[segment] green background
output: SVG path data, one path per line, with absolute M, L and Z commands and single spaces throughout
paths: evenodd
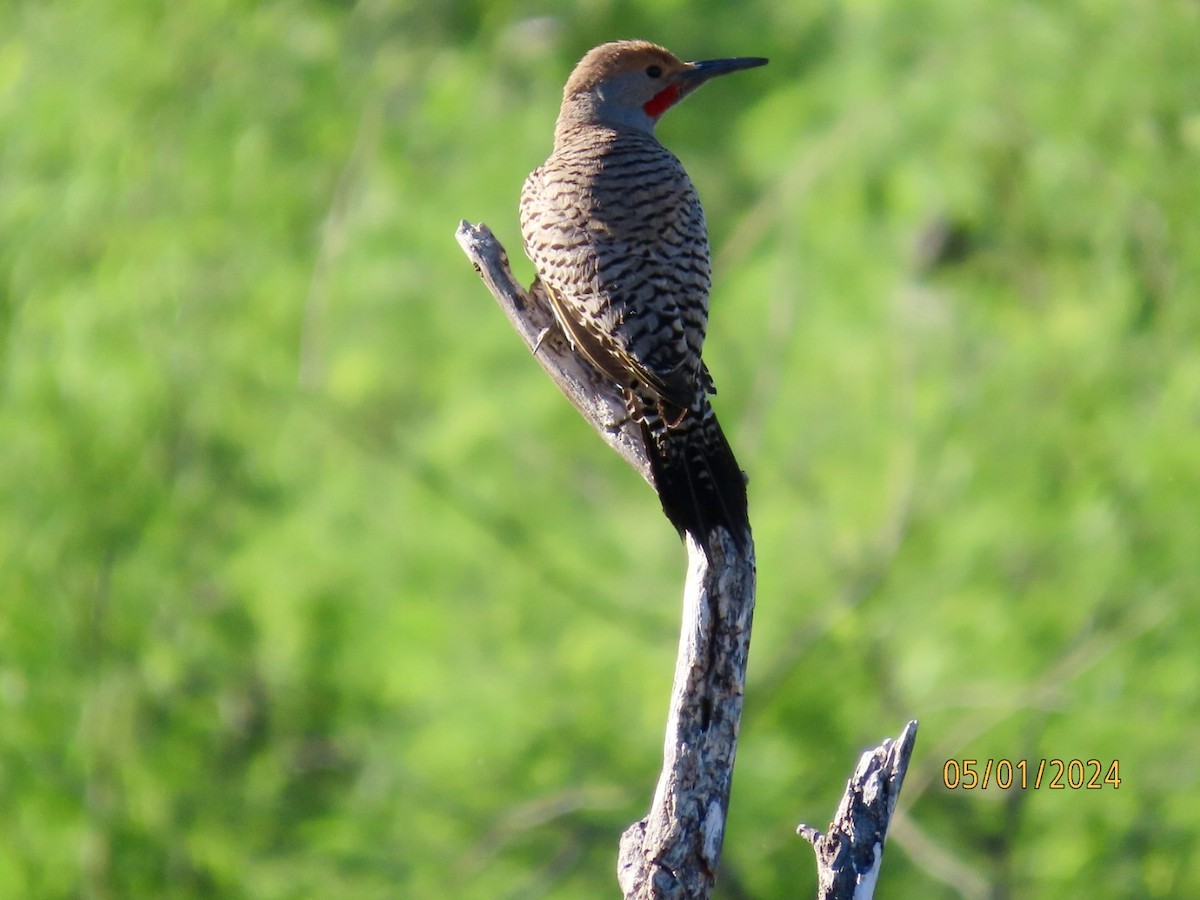
M 795 824 L 827 822 L 860 751 L 919 717 L 922 729 L 879 887 L 884 897 L 1180 897 L 1200 895 L 1196 748 L 1200 741 L 1200 226 L 1200 6 L 1184 0 L 590 3 L 45 2 L 6 3 L 0 18 L 0 889 L 2 897 L 613 897 L 618 834 L 646 810 L 658 771 L 685 556 L 648 487 L 591 433 L 528 356 L 453 240 L 460 217 L 491 224 L 528 281 L 515 218 L 521 180 L 547 155 L 562 82 L 587 47 L 618 36 L 656 39 L 687 58 L 765 54 L 772 65 L 716 82 L 666 118 L 659 135 L 685 162 L 705 202 L 714 242 L 715 287 L 706 357 L 721 389 L 716 405 L 750 481 L 760 578 L 756 631 L 719 897 L 811 897 L 814 864 Z M 948 791 L 941 783 L 946 759 L 1117 759 L 1119 789 Z

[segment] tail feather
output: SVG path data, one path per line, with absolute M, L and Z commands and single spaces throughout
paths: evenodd
M 739 546 L 743 547 L 750 534 L 745 477 L 706 397 L 702 397 L 699 408 L 693 408 L 672 427 L 659 417 L 648 417 L 643 420 L 652 469 L 664 513 L 682 535 L 689 531 L 704 546 L 708 545 L 708 535 L 718 526 L 724 527 Z

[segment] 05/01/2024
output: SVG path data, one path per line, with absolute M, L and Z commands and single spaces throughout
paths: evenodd
M 997 788 L 1001 789 L 1100 790 L 1105 788 L 1118 789 L 1121 782 L 1119 760 L 1114 760 L 1106 765 L 1098 759 L 1083 760 L 1076 758 L 1067 760 L 1055 758 L 1030 761 L 1025 759 L 990 758 L 982 760 L 965 758 L 947 760 L 943 767 L 943 785 L 950 790 L 963 790 Z

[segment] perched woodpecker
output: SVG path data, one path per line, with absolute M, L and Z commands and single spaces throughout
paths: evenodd
M 664 48 L 645 41 L 619 41 L 598 46 L 583 56 L 566 83 L 551 156 L 527 178 L 522 192 L 520 214 L 524 245 L 564 332 L 576 350 L 625 392 L 631 418 L 642 426 L 663 511 L 680 532 L 690 532 L 706 546 L 709 532 L 719 524 L 739 543 L 749 533 L 745 480 L 707 398 L 715 389 L 701 356 L 707 325 L 710 283 L 710 255 L 705 217 L 693 184 L 678 159 L 657 140 L 654 128 L 663 114 L 712 77 L 766 64 L 762 57 L 683 62 Z

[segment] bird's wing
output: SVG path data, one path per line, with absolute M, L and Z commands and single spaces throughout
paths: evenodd
M 659 254 L 654 246 L 643 242 L 605 240 L 596 242 L 596 292 L 607 306 L 605 328 L 627 366 L 640 381 L 672 406 L 688 408 L 696 394 L 699 352 L 689 344 L 685 311 L 694 288 L 683 280 L 676 265 Z
M 698 291 L 706 308 L 708 283 L 706 266 L 701 274 L 684 272 L 657 247 L 657 234 L 642 220 L 597 215 L 597 210 L 545 199 L 554 194 L 544 186 L 539 169 L 526 180 L 521 209 L 524 244 L 560 325 L 575 346 L 602 374 L 625 387 L 640 382 L 664 403 L 666 417 L 689 407 L 697 394 L 697 384 L 711 383 L 696 367 L 705 323 L 688 322 L 684 312 Z

